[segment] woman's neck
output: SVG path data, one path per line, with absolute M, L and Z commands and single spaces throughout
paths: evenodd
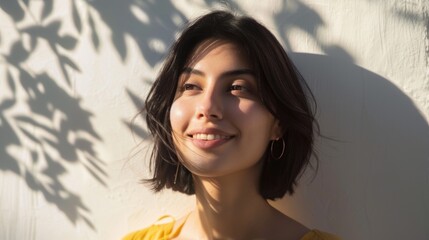
M 259 193 L 258 173 L 259 169 L 248 169 L 248 171 L 239 172 L 227 176 L 212 178 L 194 177 L 197 204 L 197 208 L 194 214 L 196 223 L 200 226 L 200 230 L 205 233 L 208 238 L 223 239 L 247 239 L 256 237 L 264 234 L 263 231 L 266 222 L 272 217 L 274 209 L 263 199 Z
M 255 167 L 242 172 L 237 172 L 230 175 L 214 178 L 210 178 L 194 176 L 195 189 L 197 205 L 196 209 L 189 215 L 181 232 L 180 239 L 300 239 L 308 230 L 305 226 L 284 215 L 269 205 L 267 201 L 259 194 L 259 170 L 257 165 Z

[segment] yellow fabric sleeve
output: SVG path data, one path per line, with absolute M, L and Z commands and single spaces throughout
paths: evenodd
M 133 232 L 125 236 L 122 240 L 166 240 L 174 238 L 178 236 L 183 226 L 183 224 L 181 224 L 178 228 L 174 230 L 175 221 L 173 217 L 173 221 L 166 223 L 162 224 L 158 224 L 156 223 L 147 228 Z M 157 222 L 158 222 L 166 218 L 169 218 L 169 216 L 164 216 L 157 220 Z

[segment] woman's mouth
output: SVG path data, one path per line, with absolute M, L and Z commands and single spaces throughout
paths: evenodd
M 211 141 L 210 140 L 228 139 L 232 138 L 232 136 L 223 135 L 215 134 L 211 134 L 197 133 L 190 136 L 194 139 L 201 140 Z
M 207 150 L 210 149 L 217 147 L 227 142 L 233 138 L 233 135 L 228 135 L 216 133 L 217 134 L 209 133 L 196 133 L 192 134 L 187 136 L 189 136 L 192 143 L 192 144 L 198 148 Z

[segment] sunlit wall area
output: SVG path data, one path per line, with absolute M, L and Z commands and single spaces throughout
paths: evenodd
M 164 214 L 180 217 L 192 209 L 194 198 L 167 191 L 155 195 L 140 180 L 150 176 L 149 163 L 151 140 L 140 111 L 147 93 L 170 45 L 188 20 L 214 9 L 228 9 L 253 16 L 266 25 L 280 40 L 308 82 L 318 102 L 318 119 L 324 137 L 317 139 L 318 157 L 317 173 L 311 169 L 305 173 L 295 195 L 276 201 L 273 205 L 308 226 L 335 233 L 346 239 L 429 239 L 429 2 L 424 0 L 394 1 L 370 0 L 355 1 L 313 0 L 228 1 L 200 0 L 157 1 L 151 0 L 64 0 L 0 0 L 0 239 L 118 239 L 128 232 L 147 226 Z

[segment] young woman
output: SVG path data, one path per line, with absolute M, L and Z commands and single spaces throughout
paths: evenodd
M 311 107 L 314 100 L 308 87 L 275 37 L 263 26 L 250 17 L 240 17 L 224 11 L 216 11 L 201 17 L 189 25 L 172 47 L 163 67 L 146 100 L 147 123 L 155 141 L 152 156 L 154 175 L 152 179 L 147 180 L 156 192 L 167 188 L 187 194 L 196 194 L 196 208 L 182 219 L 164 224 L 155 224 L 145 229 L 129 234 L 125 239 L 297 239 L 307 240 L 320 239 L 329 240 L 338 238 L 317 230 L 311 230 L 270 206 L 266 201 L 283 197 L 286 193 L 293 194 L 297 179 L 308 164 L 313 151 L 313 142 L 316 123 Z

